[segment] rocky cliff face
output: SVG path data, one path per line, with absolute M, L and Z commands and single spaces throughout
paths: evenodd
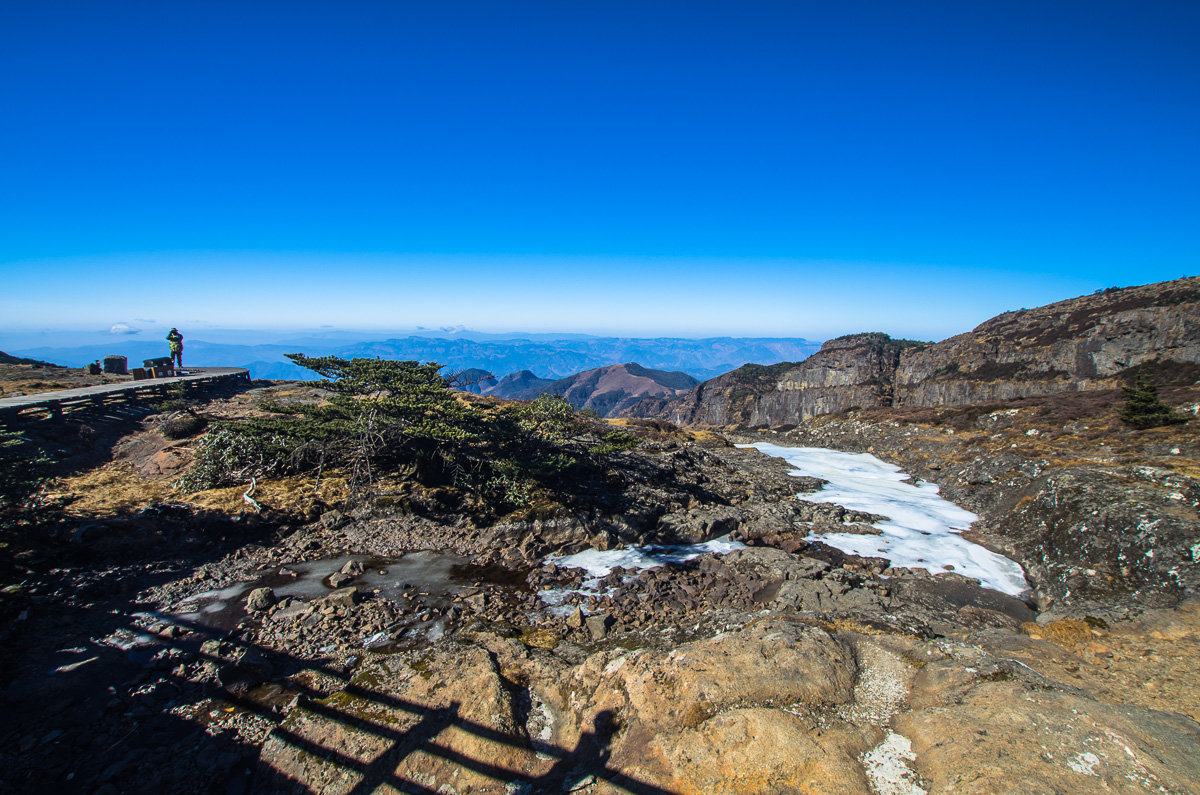
M 827 342 L 818 353 L 798 364 L 749 365 L 699 385 L 693 392 L 674 400 L 643 401 L 627 410 L 630 415 L 666 418 L 681 424 L 754 427 L 781 427 L 857 407 L 966 405 L 1039 394 L 1112 388 L 1141 374 L 1166 385 L 1190 385 L 1200 379 L 1200 276 L 1167 282 L 1114 290 L 997 316 L 970 332 L 929 345 L 892 339 L 882 334 L 854 335 Z
M 985 322 L 972 331 L 919 350 L 905 351 L 895 375 L 897 405 L 931 406 L 976 403 L 1057 392 L 1112 388 L 1134 373 L 1144 372 L 1160 382 L 1176 385 L 1192 384 L 1200 375 L 1200 276 L 1186 279 L 1110 291 L 1064 301 L 1039 308 L 1006 313 Z
M 792 425 L 812 417 L 858 407 L 890 406 L 893 398 L 893 378 L 904 350 L 923 345 L 905 340 L 895 340 L 882 333 L 868 333 L 844 337 L 826 342 L 818 352 L 801 363 L 785 363 L 769 366 L 751 364 L 702 384 L 683 397 L 673 400 L 644 401 L 629 408 L 628 414 L 664 418 L 680 424 L 695 425 L 737 425 L 751 427 Z

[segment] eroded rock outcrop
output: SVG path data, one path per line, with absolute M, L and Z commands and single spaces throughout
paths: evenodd
M 1004 313 L 970 331 L 925 348 L 906 351 L 895 374 L 896 404 L 929 406 L 977 403 L 1045 393 L 1117 387 L 1120 377 L 1143 371 L 1161 383 L 1188 385 L 1200 378 L 1200 277 L 1102 292 L 1033 309 Z
M 783 427 L 853 408 L 960 405 L 1050 393 L 1113 388 L 1142 374 L 1161 384 L 1190 385 L 1200 379 L 1200 276 L 1109 291 L 1034 308 L 1002 314 L 965 333 L 931 345 L 895 340 L 883 334 L 858 334 L 827 342 L 820 351 L 799 364 L 749 365 L 705 382 L 680 398 L 641 401 L 625 411 L 627 415 L 665 418 L 681 424 L 709 426 Z
M 488 634 L 428 652 L 374 660 L 341 689 L 293 711 L 263 746 L 261 761 L 280 780 L 322 792 L 365 791 L 412 782 L 429 791 L 491 793 L 579 791 L 593 793 L 840 793 L 954 791 L 1187 791 L 1200 772 L 1194 749 L 1200 738 L 1200 726 L 1184 715 L 1105 701 L 1041 674 L 993 644 L 987 631 L 963 640 L 922 641 L 912 637 L 815 626 L 783 616 L 766 616 L 738 630 L 674 647 L 598 650 L 579 658 Z
M 795 424 L 809 418 L 857 407 L 892 405 L 892 383 L 903 349 L 922 345 L 909 341 L 892 339 L 885 334 L 869 333 L 848 336 L 826 342 L 818 352 L 801 363 L 786 363 L 769 366 L 749 365 L 701 384 L 683 397 L 673 400 L 646 400 L 627 409 L 624 413 L 635 416 L 653 416 L 688 425 L 763 427 Z

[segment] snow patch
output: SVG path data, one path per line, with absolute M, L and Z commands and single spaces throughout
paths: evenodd
M 551 557 L 546 560 L 561 568 L 583 568 L 592 578 L 601 579 L 618 567 L 639 571 L 658 567 L 670 563 L 684 562 L 705 554 L 723 554 L 746 547 L 743 543 L 731 540 L 729 534 L 715 539 L 697 544 L 673 546 L 655 546 L 622 548 L 602 551 L 591 549 L 572 555 Z
M 578 589 L 553 588 L 539 592 L 539 597 L 552 607 L 551 613 L 564 614 L 573 610 L 573 606 L 563 603 L 571 593 L 576 593 L 591 596 L 602 595 L 600 586 L 601 580 L 617 568 L 639 571 L 654 568 L 668 564 L 685 562 L 704 554 L 723 554 L 745 548 L 744 544 L 732 540 L 728 534 L 705 542 L 687 545 L 632 547 L 604 550 L 589 549 L 572 555 L 548 557 L 546 561 L 560 568 L 580 568 L 585 570 L 588 576 Z
M 1067 762 L 1068 767 L 1075 772 L 1086 775 L 1097 776 L 1096 768 L 1099 764 L 1101 760 L 1096 754 L 1089 752 L 1081 752 Z
M 909 739 L 894 732 L 889 732 L 884 741 L 861 757 L 862 764 L 873 792 L 879 795 L 926 795 L 927 791 L 918 784 L 917 776 L 909 763 L 915 761 L 916 756 L 911 747 Z
M 762 442 L 744 446 L 753 447 L 767 455 L 782 458 L 794 467 L 793 475 L 817 477 L 828 482 L 820 491 L 800 495 L 806 501 L 837 504 L 846 508 L 889 517 L 872 525 L 881 531 L 879 536 L 847 533 L 821 534 L 819 540 L 852 555 L 889 558 L 892 566 L 924 569 L 936 573 L 950 569 L 963 576 L 979 579 L 983 586 L 1016 596 L 1030 588 L 1018 563 L 959 536 L 979 517 L 941 497 L 937 485 L 922 481 L 912 484 L 900 469 L 867 453 L 850 453 L 821 448 L 792 448 Z

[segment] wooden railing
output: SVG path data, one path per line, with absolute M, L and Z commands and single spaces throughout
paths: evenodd
M 45 420 L 59 420 L 68 415 L 102 411 L 106 408 L 167 398 L 181 389 L 186 393 L 204 391 L 250 381 L 249 371 L 242 368 L 189 368 L 186 375 L 107 384 L 28 395 L 0 398 L 0 423 L 11 427 L 23 422 Z

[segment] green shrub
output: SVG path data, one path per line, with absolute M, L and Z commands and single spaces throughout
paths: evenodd
M 162 413 L 188 410 L 196 402 L 187 398 L 188 393 L 182 381 L 170 389 L 161 399 L 150 402 L 149 406 L 155 411 Z
M 636 447 L 640 441 L 637 436 L 621 430 L 613 430 L 602 434 L 600 443 L 591 448 L 594 454 L 605 454 L 630 450 Z
M 199 441 L 193 466 L 177 485 L 191 491 L 249 482 L 250 478 L 315 471 L 319 475 L 328 466 L 347 472 L 352 491 L 361 495 L 386 475 L 415 479 L 427 486 L 452 484 L 495 502 L 519 508 L 529 505 L 537 488 L 567 494 L 573 478 L 593 479 L 594 456 L 629 449 L 638 444 L 638 438 L 578 412 L 559 394 L 484 409 L 454 392 L 437 364 L 371 359 L 311 358 L 292 353 L 289 358 L 326 378 L 320 385 L 330 395 L 326 404 L 283 407 L 269 400 L 259 406 L 278 415 L 220 425 Z
M 501 500 L 512 507 L 517 508 L 525 507 L 531 503 L 531 481 L 526 477 L 521 465 L 513 459 L 503 459 L 492 463 L 493 475 L 486 484 L 488 488 L 499 495 Z
M 246 483 L 251 479 L 281 472 L 286 468 L 294 448 L 282 434 L 264 433 L 256 429 L 222 425 L 200 440 L 192 467 L 175 483 L 179 488 L 191 492 Z
M 1122 387 L 1127 399 L 1125 405 L 1118 410 L 1119 415 L 1128 424 L 1137 429 L 1145 429 L 1186 422 L 1189 418 L 1158 399 L 1158 387 L 1143 378 L 1139 378 L 1132 387 Z
M 575 409 L 563 396 L 555 394 L 543 394 L 532 400 L 512 404 L 504 409 L 503 413 L 514 421 L 517 431 L 540 441 L 551 442 L 563 442 L 575 431 L 577 419 Z
M 180 412 L 165 419 L 159 426 L 163 435 L 170 439 L 181 439 L 190 437 L 198 433 L 206 427 L 207 423 L 205 419 L 190 412 Z

